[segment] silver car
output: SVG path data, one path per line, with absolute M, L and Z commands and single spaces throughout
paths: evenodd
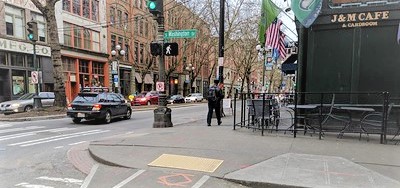
M 7 101 L 0 103 L 0 113 L 8 114 L 12 113 L 23 112 L 27 112 L 32 110 L 33 108 L 33 98 L 37 95 L 34 93 L 27 93 L 16 99 L 18 100 Z M 53 92 L 40 92 L 39 94 L 43 107 L 53 106 L 55 96 Z

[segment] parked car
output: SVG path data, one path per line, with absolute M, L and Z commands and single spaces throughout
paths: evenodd
M 199 102 L 203 101 L 204 98 L 202 94 L 200 93 L 193 93 L 189 94 L 189 95 L 185 97 L 185 102 Z
M 0 113 L 8 114 L 20 112 L 28 112 L 32 110 L 33 108 L 34 97 L 36 97 L 36 93 L 26 93 L 20 97 L 16 100 L 7 101 L 0 103 Z M 39 92 L 39 97 L 41 98 L 41 102 L 43 107 L 53 106 L 55 96 L 53 92 Z
M 136 96 L 133 102 L 131 102 L 131 104 L 132 106 L 137 105 L 149 105 L 158 104 L 159 97 L 159 93 L 156 91 L 151 91 L 144 94 L 143 93 L 140 95 Z
M 131 119 L 132 110 L 130 104 L 126 101 L 122 95 L 114 93 L 100 92 L 82 92 L 76 97 L 68 107 L 67 115 L 72 118 L 74 123 L 81 123 L 82 119 L 91 120 L 102 120 L 106 123 L 110 123 L 112 119 L 117 118 Z
M 178 103 L 184 103 L 185 101 L 184 97 L 181 95 L 174 95 L 170 96 L 167 100 L 168 105 L 169 104 Z

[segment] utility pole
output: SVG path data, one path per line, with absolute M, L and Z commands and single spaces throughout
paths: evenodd
M 164 18 L 163 14 L 164 10 L 163 5 L 163 0 L 149 0 L 147 5 L 149 9 L 150 13 L 152 13 L 156 19 L 158 24 L 158 32 L 157 39 L 158 47 L 161 53 L 158 53 L 159 57 L 159 82 L 162 82 L 165 87 L 165 71 L 164 52 L 163 48 L 164 46 Z M 171 119 L 171 109 L 167 107 L 166 98 L 165 88 L 164 87 L 164 91 L 160 91 L 159 96 L 158 107 L 154 111 L 154 119 L 153 128 L 164 128 L 173 126 Z
M 225 4 L 225 0 L 220 0 L 220 15 L 219 40 L 219 56 L 218 61 L 219 69 L 218 80 L 219 78 L 219 83 L 223 84 L 224 82 L 223 74 L 224 62 L 224 26 Z

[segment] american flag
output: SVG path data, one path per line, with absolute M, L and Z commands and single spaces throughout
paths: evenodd
M 283 60 L 285 59 L 287 54 L 285 44 L 285 34 L 282 32 L 280 32 L 279 44 L 278 47 L 280 55 L 280 56 Z
M 281 20 L 277 19 L 270 25 L 267 31 L 266 43 L 265 43 L 268 47 L 275 48 L 277 49 L 279 45 L 280 31 L 280 27 L 282 23 Z

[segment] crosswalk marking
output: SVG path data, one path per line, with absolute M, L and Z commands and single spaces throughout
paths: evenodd
M 50 177 L 46 176 L 42 176 L 35 179 L 41 180 L 45 180 L 52 181 L 61 182 L 65 183 L 70 184 L 82 185 L 83 181 L 81 180 L 70 178 L 62 178 Z
M 144 172 L 146 171 L 144 170 L 140 170 L 138 171 L 129 177 L 113 187 L 114 188 L 120 188 L 122 187 L 131 181 L 135 178 L 137 177 Z
M 29 127 L 18 128 L 8 129 L 0 130 L 0 134 L 3 133 L 15 132 L 20 131 L 31 130 L 35 129 L 46 128 L 42 126 L 27 126 Z
M 20 183 L 13 186 L 19 187 L 32 188 L 54 188 L 54 187 L 42 185 L 32 184 L 25 182 L 21 182 L 23 183 Z
M 76 145 L 87 142 L 85 141 L 80 141 L 82 142 L 78 142 L 69 144 L 71 146 Z
M 5 128 L 13 126 L 12 124 L 7 124 L 9 123 L 5 124 L 0 123 L 0 128 Z
M 33 140 L 22 142 L 10 144 L 7 146 L 15 146 L 20 145 L 21 147 L 25 147 L 39 144 L 51 142 L 61 140 L 87 135 L 98 134 L 108 132 L 111 130 L 92 130 L 90 131 L 80 132 L 76 133 L 61 135 L 49 137 L 44 138 L 40 139 Z
M 56 129 L 50 129 L 35 131 L 21 133 L 9 135 L 4 136 L 0 136 L 0 141 L 23 137 L 35 135 L 36 133 L 47 132 L 51 132 L 55 133 L 56 132 L 60 132 L 72 130 L 77 129 L 75 128 L 58 128 Z

